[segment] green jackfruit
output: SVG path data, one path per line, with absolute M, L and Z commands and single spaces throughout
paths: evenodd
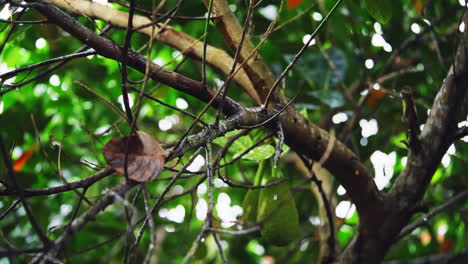
M 256 222 L 257 217 L 257 213 L 258 201 L 260 190 L 258 189 L 249 189 L 245 195 L 242 203 L 243 213 L 242 219 L 247 222 L 251 223 Z
M 299 237 L 300 230 L 298 213 L 294 199 L 289 189 L 288 183 L 283 182 L 268 188 L 261 189 L 258 199 L 257 218 L 258 222 L 262 223 L 261 234 L 264 239 L 270 243 L 277 246 L 285 246 Z

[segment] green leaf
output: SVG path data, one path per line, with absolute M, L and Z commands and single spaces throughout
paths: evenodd
M 318 86 L 320 88 L 326 88 L 337 85 L 342 82 L 346 73 L 348 66 L 344 52 L 341 50 L 336 48 L 332 48 L 320 53 L 320 52 L 304 55 L 297 63 L 295 67 L 295 71 L 300 74 L 303 79 L 308 81 L 310 85 Z M 289 55 L 284 55 L 284 60 L 288 62 L 293 59 L 294 55 Z M 322 55 L 326 53 L 326 56 Z
M 268 145 L 261 145 L 251 150 L 245 155 L 241 158 L 249 160 L 260 161 L 265 160 L 269 158 L 274 154 L 275 150 L 274 146 Z M 241 154 L 240 152 L 233 156 L 235 157 Z
M 307 120 L 309 117 L 307 112 L 307 108 L 305 107 L 304 107 L 300 109 L 299 108 L 299 113 L 305 117 Z
M 392 15 L 392 5 L 391 0 L 366 0 L 366 3 L 367 9 L 371 16 L 374 18 L 379 22 L 384 24 L 388 22 L 391 19 Z
M 308 94 L 315 97 L 321 101 L 323 103 L 328 106 L 332 108 L 340 107 L 344 105 L 345 101 L 343 96 L 340 92 L 333 90 L 315 90 L 317 91 L 312 91 L 308 93 L 306 94 Z
M 243 136 L 236 140 L 231 146 L 229 150 L 238 155 L 239 154 L 246 150 L 254 144 L 254 143 L 251 137 L 247 135 L 245 136 Z

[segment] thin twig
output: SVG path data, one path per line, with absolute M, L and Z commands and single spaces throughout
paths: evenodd
M 86 89 L 88 91 L 97 97 L 106 104 L 117 113 L 121 117 L 125 120 L 128 121 L 127 117 L 120 109 L 107 99 L 86 85 L 79 81 L 74 81 L 74 83 L 75 83 Z
M 8 88 L 1 91 L 0 92 L 0 96 L 16 89 L 24 86 L 29 83 L 39 80 L 60 68 L 70 61 L 72 59 L 68 59 L 64 60 L 53 66 L 52 66 L 38 74 L 34 77 L 20 83 L 17 83 L 13 85 L 0 85 L 1 86 L 8 87 Z M 99 36 L 103 35 L 113 27 L 109 25 L 107 25 L 100 31 Z M 77 53 L 81 52 L 88 48 L 88 47 L 89 46 L 85 45 L 76 50 Z
M 0 23 L 13 24 L 25 25 L 28 24 L 46 24 L 50 23 L 47 19 L 41 20 L 27 21 L 9 20 L 4 19 L 0 19 Z
M 143 96 L 162 105 L 179 112 L 192 118 L 196 120 L 197 118 L 198 117 L 191 113 L 186 111 L 179 108 L 166 103 L 154 97 L 147 93 L 134 87 L 130 87 L 130 89 L 135 91 L 136 92 L 142 92 Z M 207 123 L 200 119 L 197 120 L 204 125 L 208 125 Z
M 263 104 L 263 108 L 267 108 L 270 100 L 275 90 L 282 80 L 293 66 L 294 66 L 299 59 L 305 52 L 308 48 L 309 48 L 310 44 L 317 34 L 320 29 L 326 24 L 331 16 L 337 9 L 343 0 L 337 0 L 337 1 L 333 7 L 327 15 L 321 22 L 315 30 L 311 35 L 309 39 L 302 47 L 299 51 L 294 57 L 290 63 L 280 75 L 280 77 L 278 78 L 270 89 Z
M 149 219 L 150 233 L 150 240 L 149 247 L 146 254 L 145 258 L 144 263 L 148 263 L 151 258 L 156 247 L 156 230 L 154 220 L 152 216 L 150 214 L 149 193 L 146 187 L 146 185 L 142 185 L 143 190 L 144 194 L 144 200 L 146 215 L 147 219 Z
M 221 241 L 219 239 L 217 234 L 216 233 L 212 233 L 212 235 L 214 239 L 217 246 L 220 257 L 223 264 L 227 264 L 228 263 L 224 254 L 223 247 Z
M 88 188 L 96 182 L 112 174 L 114 170 L 107 167 L 93 175 L 88 177 L 84 179 L 58 186 L 49 188 L 37 189 L 23 189 L 23 195 L 25 198 L 29 197 L 46 195 L 57 194 L 61 193 L 80 188 Z M 19 190 L 5 189 L 7 190 L 0 190 L 0 196 L 20 196 Z
M 407 226 L 401 230 L 401 231 L 395 239 L 395 242 L 399 240 L 409 234 L 414 230 L 419 227 L 428 223 L 430 219 L 434 218 L 433 217 L 447 209 L 463 199 L 468 196 L 468 190 L 466 190 L 462 192 L 451 198 L 446 202 L 436 208 L 428 213 L 418 220 Z
M 275 150 L 274 156 L 274 160 L 273 165 L 274 163 L 274 168 L 277 168 L 278 163 L 280 158 L 283 151 L 284 137 L 284 132 L 282 127 L 281 122 L 278 121 L 277 124 L 277 131 L 278 143 Z
M 206 68 L 207 60 L 206 62 L 207 50 L 207 38 L 209 25 L 211 21 L 210 20 L 211 14 L 212 12 L 213 0 L 210 0 L 207 12 L 207 16 L 205 22 L 204 34 L 203 39 L 202 59 L 202 71 L 201 76 L 202 74 L 202 79 L 201 81 L 203 85 L 207 84 L 206 72 Z
M 0 152 L 2 155 L 4 164 L 7 170 L 7 175 L 10 179 L 13 184 L 13 187 L 18 191 L 20 200 L 28 218 L 31 225 L 41 241 L 42 241 L 44 247 L 48 247 L 51 243 L 50 239 L 46 235 L 41 229 L 39 224 L 32 213 L 31 209 L 24 196 L 22 187 L 18 183 L 13 169 L 12 164 L 11 158 L 9 154 L 6 150 L 3 140 L 3 138 L 0 134 Z
M 131 38 L 133 31 L 132 29 L 133 25 L 133 18 L 135 10 L 135 0 L 130 0 L 130 3 L 128 15 L 128 22 L 126 35 L 124 44 L 122 48 L 122 54 L 124 55 L 122 59 L 122 66 L 121 70 L 122 80 L 122 91 L 123 101 L 125 112 L 127 117 L 127 121 L 131 127 L 133 120 L 133 116 L 130 107 L 128 94 L 127 87 L 127 78 L 128 80 L 127 72 L 128 52 L 131 48 Z M 127 169 L 127 159 L 124 166 L 126 178 L 128 174 Z
M 15 201 L 0 215 L 0 221 L 12 211 L 16 208 L 16 206 L 22 201 L 19 199 Z
M 260 225 L 255 225 L 255 226 L 248 228 L 249 229 L 235 231 L 212 228 L 209 228 L 209 231 L 214 233 L 218 233 L 232 235 L 244 235 L 256 232 L 260 230 Z
M 97 52 L 93 50 L 89 50 L 91 51 L 79 52 L 78 52 L 50 59 L 34 64 L 19 68 L 2 74 L 0 74 L 0 79 L 6 80 L 22 72 L 26 71 L 30 71 L 36 68 L 47 65 L 52 64 L 57 62 L 68 61 L 75 58 L 79 58 L 97 54 Z
M 175 176 L 174 176 L 166 187 L 161 194 L 151 209 L 151 212 L 145 217 L 143 225 L 141 227 L 138 235 L 133 246 L 134 250 L 138 246 L 139 242 L 141 239 L 148 223 L 149 219 L 149 217 L 153 217 L 154 213 L 158 211 L 164 200 L 165 196 L 176 182 L 179 177 L 181 176 L 182 172 L 186 170 L 188 166 L 192 163 L 201 151 L 203 149 L 199 148 L 192 156 L 189 160 Z
M 249 0 L 249 5 L 245 22 L 242 32 L 241 37 L 234 56 L 233 60 L 233 64 L 231 68 L 231 70 L 228 76 L 233 76 L 234 73 L 236 69 L 237 63 L 238 60 L 244 43 L 245 37 L 248 27 L 249 24 L 252 18 L 253 8 L 253 0 Z M 227 78 L 227 79 L 224 84 L 222 89 L 223 91 L 221 97 L 221 101 L 216 118 L 215 124 L 218 124 L 222 111 L 222 110 L 226 96 L 228 92 L 232 78 Z M 211 7 L 213 0 L 210 0 L 210 9 L 211 11 Z
M 325 260 L 329 263 L 335 258 L 336 241 L 335 238 L 336 234 L 335 227 L 335 221 L 331 207 L 331 206 L 321 182 L 318 178 L 313 169 L 313 163 L 308 161 L 304 156 L 300 155 L 299 156 L 308 169 L 310 173 L 310 180 L 315 183 L 319 192 L 321 198 L 326 212 L 328 224 L 329 224 L 330 234 L 328 238 L 329 256 L 325 256 Z M 323 155 L 321 159 L 322 161 Z
M 185 264 L 192 258 L 200 244 L 202 240 L 205 236 L 211 226 L 212 216 L 214 204 L 214 197 L 213 193 L 214 187 L 213 176 L 213 170 L 211 147 L 209 143 L 205 148 L 206 152 L 207 167 L 208 187 L 208 208 L 206 217 L 202 228 L 200 232 L 189 251 L 188 251 L 183 260 L 182 263 Z

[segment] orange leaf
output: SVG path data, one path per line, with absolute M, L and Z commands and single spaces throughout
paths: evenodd
M 129 136 L 111 139 L 104 147 L 102 151 L 105 159 L 111 168 L 112 167 L 118 173 L 123 176 L 125 176 L 125 161 L 126 151 L 128 151 L 127 168 L 128 178 L 137 182 L 150 182 L 155 180 L 162 171 L 165 162 L 165 158 L 167 154 L 156 139 L 151 135 L 141 131 L 138 131 L 136 136 Z
M 427 231 L 423 231 L 420 235 L 420 240 L 423 245 L 428 245 L 430 243 L 431 239 L 431 234 Z
M 446 254 L 450 252 L 454 247 L 455 246 L 455 242 L 452 240 L 445 240 L 447 241 L 443 241 L 440 245 L 439 252 L 442 254 Z
M 371 93 L 367 101 L 367 105 L 370 107 L 375 107 L 378 103 L 385 95 L 385 93 L 381 90 L 377 90 L 373 89 L 369 92 Z
M 341 225 L 344 221 L 344 219 L 339 217 L 337 217 L 335 218 L 336 224 L 337 225 Z
M 317 240 L 320 240 L 321 234 L 320 236 L 320 232 L 317 231 L 313 233 L 313 238 Z
M 33 145 L 26 151 L 16 160 L 14 161 L 13 166 L 13 170 L 16 172 L 20 171 L 29 159 L 33 153 L 36 149 L 36 145 Z
M 413 5 L 416 10 L 418 13 L 422 13 L 423 7 L 424 9 L 424 5 L 422 1 L 423 0 L 413 0 Z
M 292 9 L 296 7 L 298 5 L 304 1 L 305 0 L 288 0 L 287 5 L 288 9 Z
M 276 262 L 274 257 L 270 256 L 263 256 L 261 259 L 260 263 L 271 264 L 275 264 L 275 262 Z

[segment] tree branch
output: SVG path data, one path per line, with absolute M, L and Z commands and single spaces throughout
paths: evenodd
M 435 99 L 429 116 L 420 137 L 422 153 L 410 151 L 406 168 L 399 176 L 391 193 L 394 200 L 399 199 L 400 207 L 408 209 L 419 201 L 426 190 L 429 183 L 443 156 L 452 142 L 454 136 L 457 132 L 457 123 L 462 114 L 463 106 L 466 96 L 468 84 L 468 34 L 465 30 L 457 51 L 453 64 L 448 73 Z M 464 16 L 464 23 L 468 23 L 468 16 Z
M 113 170 L 107 167 L 93 175 L 81 180 L 54 187 L 41 189 L 23 189 L 22 192 L 25 198 L 29 197 L 46 195 L 62 193 L 67 191 L 74 190 L 80 188 L 85 188 L 91 186 L 91 185 L 114 172 Z M 0 196 L 19 196 L 21 191 L 14 189 L 7 189 L 5 190 L 0 190 Z
M 365 211 L 365 208 L 375 208 L 374 204 L 381 201 L 376 187 L 367 170 L 347 147 L 337 141 L 329 159 L 324 164 L 340 181 L 360 211 Z M 285 133 L 286 143 L 292 146 L 294 150 L 305 155 L 317 161 L 327 149 L 329 138 L 328 134 L 302 116 L 292 107 L 292 106 L 280 116 Z M 56 24 L 74 36 L 94 49 L 103 56 L 121 61 L 123 57 L 122 52 L 118 45 L 109 40 L 98 36 L 62 11 L 49 3 L 42 2 L 37 9 L 50 20 L 49 21 Z M 150 63 L 150 76 L 153 80 L 157 80 L 183 92 L 194 96 L 208 103 L 217 92 L 208 89 L 200 83 L 174 72 L 166 70 L 154 63 Z M 140 54 L 130 50 L 128 56 L 128 65 L 144 73 L 147 62 L 146 58 Z M 265 83 L 265 80 L 274 81 L 274 77 L 266 66 L 256 66 L 261 61 L 258 57 L 254 62 L 255 66 L 250 68 L 257 69 L 255 83 Z M 224 114 L 231 115 L 237 112 L 240 108 L 239 104 L 227 98 L 223 110 Z M 248 52 L 252 46 L 250 40 L 246 41 L 241 53 L 241 58 L 245 48 Z M 212 103 L 215 108 L 219 105 L 219 98 Z M 93 13 L 103 6 L 93 6 Z M 215 11 L 219 6 L 216 0 L 214 4 Z M 238 25 L 241 31 L 240 24 L 236 21 L 228 21 Z M 279 100 L 287 102 L 287 98 L 283 97 Z M 67 7 L 75 10 L 79 6 Z M 265 85 L 265 97 L 268 90 Z M 76 0 L 68 0 L 74 3 Z M 123 15 L 119 13 L 113 15 Z
M 421 150 L 416 152 L 410 148 L 407 164 L 396 180 L 392 189 L 385 197 L 385 201 L 382 210 L 384 215 L 375 215 L 376 220 L 374 225 L 361 221 L 358 234 L 349 245 L 342 255 L 342 262 L 347 263 L 359 263 L 365 259 L 368 263 L 381 262 L 392 243 L 415 212 L 414 208 L 418 205 L 428 187 L 434 173 L 438 167 L 443 156 L 452 142 L 453 138 L 457 131 L 457 122 L 461 114 L 468 87 L 468 31 L 464 32 L 453 63 L 434 101 L 430 115 L 419 138 Z M 464 24 L 468 23 L 468 15 L 464 15 Z
M 467 259 L 468 259 L 468 249 L 466 249 L 458 253 L 447 255 L 440 255 L 428 256 L 424 257 L 411 261 L 390 261 L 383 263 L 386 264 L 439 264 L 443 263 L 458 264 L 465 264 Z
M 36 8 L 53 23 L 57 25 L 84 43 L 93 48 L 101 55 L 121 62 L 124 57 L 121 47 L 112 41 L 101 37 L 81 24 L 56 6 L 46 2 L 40 1 Z M 150 63 L 150 77 L 154 80 L 159 81 L 185 93 L 193 96 L 205 102 L 209 102 L 216 94 L 217 92 L 204 86 L 201 83 L 169 70 L 167 70 L 152 62 L 148 62 L 148 59 L 142 55 L 132 50 L 128 50 L 126 55 L 128 60 L 128 65 L 141 72 L 145 73 L 147 63 Z M 224 113 L 229 116 L 239 111 L 241 106 L 236 102 L 226 97 Z M 215 107 L 219 106 L 220 99 L 216 98 L 212 104 Z
M 114 202 L 117 197 L 121 197 L 132 188 L 138 184 L 136 182 L 130 181 L 125 180 L 124 182 L 118 185 L 109 191 L 100 201 L 95 204 L 80 217 L 76 219 L 72 223 L 69 228 L 66 229 L 65 233 L 56 240 L 54 242 L 50 248 L 42 253 L 36 256 L 32 263 L 47 263 L 47 260 L 54 257 L 60 252 L 71 237 L 71 234 L 81 229 L 85 224 L 94 219 L 97 214 L 101 211 L 105 210 L 105 208 Z
M 68 11 L 88 17 L 98 18 L 108 22 L 117 27 L 126 28 L 128 24 L 128 13 L 114 9 L 108 6 L 93 2 L 80 0 L 50 0 L 50 2 Z M 177 49 L 187 56 L 200 60 L 203 56 L 203 43 L 182 32 L 178 31 L 171 27 L 166 25 L 162 28 L 158 23 L 154 25 L 138 29 L 137 31 L 151 37 L 153 29 L 157 33 L 153 36 L 158 40 Z M 207 52 L 206 61 L 217 70 L 228 76 L 234 61 L 227 52 L 221 49 L 208 45 Z M 258 103 L 261 101 L 245 72 L 241 69 L 235 76 L 233 80 L 241 87 Z M 134 28 L 138 28 L 144 25 L 152 24 L 151 20 L 144 16 L 134 15 L 133 22 Z
M 330 155 L 330 158 L 323 164 L 340 182 L 344 187 L 360 213 L 368 212 L 371 219 L 375 213 L 375 208 L 381 208 L 382 198 L 365 166 L 359 162 L 355 155 L 342 142 L 337 141 Z M 280 117 L 284 131 L 286 143 L 290 146 L 297 152 L 303 154 L 309 158 L 318 161 L 326 151 L 330 138 L 327 132 L 321 129 L 298 113 L 294 107 L 290 106 Z M 262 100 L 265 99 L 270 89 L 275 84 L 275 78 L 261 57 L 255 49 L 250 39 L 247 36 L 243 43 L 243 47 L 240 53 L 240 61 L 244 62 L 247 58 L 254 57 L 243 65 L 246 72 Z M 235 15 L 232 13 L 226 0 L 214 0 L 213 7 L 214 16 L 219 17 L 215 21 L 218 28 L 223 35 L 226 42 L 232 50 L 236 50 L 241 40 L 242 28 Z M 275 102 L 284 105 L 290 100 L 275 91 L 273 98 Z M 209 4 L 209 0 L 204 0 L 205 4 Z
M 323 164 L 340 182 L 344 186 L 360 213 L 367 212 L 370 219 L 374 218 L 376 208 L 382 208 L 380 204 L 382 199 L 367 169 L 361 164 L 353 153 L 341 142 L 337 141 L 330 154 L 330 158 Z M 305 155 L 314 160 L 319 160 L 326 151 L 330 140 L 328 133 L 321 129 L 301 115 L 291 105 L 280 117 L 284 129 L 286 142 L 297 152 Z M 81 24 L 51 3 L 41 2 L 36 8 L 51 22 L 56 24 L 78 39 L 94 49 L 103 56 L 120 61 L 123 57 L 122 50 L 116 43 L 99 36 Z M 183 92 L 196 97 L 205 102 L 209 102 L 217 93 L 206 87 L 201 83 L 174 72 L 164 69 L 151 61 L 150 66 L 150 77 Z M 144 74 L 148 61 L 146 57 L 129 49 L 127 56 L 129 65 Z M 233 100 L 226 98 L 223 109 L 224 114 L 231 116 L 240 110 L 241 106 Z M 212 107 L 218 108 L 220 101 L 219 97 L 214 100 Z M 252 46 L 251 42 L 246 40 L 244 47 Z M 279 101 L 288 101 L 283 96 Z M 257 58 L 254 62 L 258 64 L 261 60 Z M 214 7 L 219 8 L 216 0 Z M 256 122 L 261 120 L 254 116 Z M 259 123 L 250 123 L 251 126 Z M 264 71 L 270 72 L 266 67 Z M 259 81 L 264 82 L 264 77 Z M 271 79 L 274 80 L 270 71 Z M 241 26 L 231 21 L 230 22 Z
M 468 196 L 468 190 L 466 190 L 462 192 L 453 197 L 446 202 L 439 206 L 422 217 L 422 218 L 407 226 L 402 230 L 396 239 L 397 240 L 398 240 L 410 233 L 417 228 L 427 223 L 432 218 L 441 212 L 452 206 L 461 200 Z

